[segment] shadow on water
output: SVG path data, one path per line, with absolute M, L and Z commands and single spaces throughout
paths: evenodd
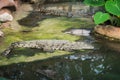
M 75 54 L 62 56 L 60 57 L 56 57 L 44 60 L 37 61 L 26 63 L 13 64 L 6 66 L 1 66 L 0 69 L 0 75 L 1 77 L 5 77 L 12 80 L 120 80 L 120 56 L 119 52 L 108 49 L 102 46 L 101 45 L 100 49 L 92 51 L 82 52 L 75 52 Z
M 37 23 L 45 18 L 41 18 L 40 12 L 38 11 L 33 11 L 35 12 L 31 12 L 28 14 L 29 15 L 19 20 L 18 21 L 19 24 L 27 27 L 35 27 L 39 25 L 39 23 Z
M 27 56 L 28 57 L 33 56 L 41 52 L 43 53 L 44 52 L 38 49 L 34 49 L 26 48 L 18 48 L 13 50 L 12 50 L 9 55 L 8 58 L 14 57 L 15 55 L 20 56 Z M 44 53 L 46 53 L 45 51 Z M 13 53 L 14 53 L 14 54 L 13 55 Z

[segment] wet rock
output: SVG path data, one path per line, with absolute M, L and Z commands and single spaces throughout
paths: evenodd
M 20 0 L 0 0 L 0 9 L 4 8 L 5 7 L 14 7 L 14 10 L 16 10 L 18 4 L 16 3 Z
M 42 70 L 38 69 L 37 72 L 46 76 L 52 79 L 54 79 L 54 75 L 55 76 L 57 72 L 53 70 L 48 69 L 44 70 Z
M 6 13 L 1 14 L 0 16 L 0 20 L 1 22 L 12 21 L 13 20 L 13 16 L 8 13 L 4 12 Z
M 0 21 L 3 22 L 12 21 L 13 19 L 12 12 L 16 11 L 18 6 L 19 0 L 0 0 Z
M 91 31 L 86 29 L 72 29 L 65 31 L 65 33 L 74 35 L 81 36 L 89 36 Z
M 11 26 L 11 22 L 7 21 L 8 22 L 5 22 L 0 25 L 0 28 L 10 28 Z
M 105 26 L 101 25 L 97 25 L 99 26 L 96 26 L 94 30 L 96 34 L 97 33 L 101 35 L 102 35 L 102 37 L 106 38 L 106 36 L 109 40 L 113 39 L 114 41 L 114 39 L 118 40 L 116 39 L 120 40 L 120 28 L 118 27 L 113 26 L 109 25 Z
M 18 4 L 19 4 L 19 0 L 0 0 L 0 22 L 2 22 L 2 25 L 1 23 L 0 28 L 3 27 L 1 28 L 6 27 L 10 27 L 10 24 L 9 23 L 13 20 L 13 16 L 12 13 L 17 10 Z
M 8 9 L 4 8 L 0 10 L 0 21 L 3 22 L 12 21 L 13 19 L 13 17 L 11 11 Z

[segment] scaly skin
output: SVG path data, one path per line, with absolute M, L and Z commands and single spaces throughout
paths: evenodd
M 52 52 L 56 50 L 73 51 L 72 50 L 88 49 L 94 49 L 94 48 L 91 44 L 84 42 L 71 42 L 67 40 L 33 40 L 31 41 L 27 41 L 15 42 L 10 45 L 2 54 L 3 55 L 7 56 L 11 51 L 12 49 L 21 47 L 24 48 L 34 48 L 44 50 L 42 51 Z

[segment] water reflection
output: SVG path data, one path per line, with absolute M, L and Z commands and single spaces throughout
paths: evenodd
M 8 66 L 4 66 L 0 67 L 0 76 L 8 78 L 12 80 L 120 80 L 120 54 L 116 52 L 110 51 L 109 49 L 107 50 L 101 50 L 105 48 L 101 48 L 100 50 L 93 51 L 84 52 L 79 52 L 72 55 L 62 56 L 63 57 L 52 58 L 47 60 L 41 61 L 39 61 L 28 63 L 13 64 Z

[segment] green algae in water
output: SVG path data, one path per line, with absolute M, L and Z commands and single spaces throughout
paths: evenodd
M 39 79 L 40 80 L 44 79 L 48 80 L 50 79 L 57 80 L 61 79 L 62 80 L 80 80 L 78 79 L 87 80 L 111 80 L 109 79 L 116 80 L 120 80 L 120 64 L 120 60 L 119 54 L 116 53 L 118 52 L 113 52 L 108 49 L 109 50 L 103 50 L 106 48 L 102 48 L 103 51 L 100 50 L 87 52 L 85 51 L 81 52 L 81 51 L 71 53 L 69 52 L 61 51 L 57 51 L 51 54 L 52 53 L 48 53 L 40 52 L 40 50 L 34 49 L 29 49 L 19 48 L 12 51 L 12 54 L 10 58 L 7 58 L 0 56 L 0 76 L 6 76 L 6 78 L 14 80 L 16 79 L 21 80 L 35 80 Z M 78 40 L 80 37 L 70 35 L 62 33 L 62 31 L 75 26 L 75 28 L 82 28 L 92 24 L 85 25 L 83 24 L 88 24 L 85 21 L 85 23 L 78 19 L 65 18 L 61 17 L 63 18 L 56 18 L 46 19 L 40 22 L 39 26 L 38 26 L 31 28 L 30 26 L 30 28 L 23 26 L 21 32 L 12 32 L 11 30 L 6 33 L 6 38 L 3 42 L 4 44 L 1 49 L 0 51 L 6 48 L 11 42 L 28 40 L 41 39 L 66 39 L 72 41 Z M 47 71 L 45 70 L 54 72 L 56 73 L 55 76 L 45 76 L 47 75 L 40 72 L 43 71 Z M 23 31 L 28 31 L 30 30 L 32 32 L 25 32 Z M 51 25 L 48 26 L 47 23 Z M 63 55 L 67 55 L 68 56 L 63 56 Z M 76 22 L 73 21 L 75 20 Z
M 49 19 L 45 19 L 45 20 L 39 22 L 39 25 L 35 27 L 31 27 L 30 28 L 25 26 L 22 26 L 20 32 L 14 31 L 13 30 L 7 29 L 3 31 L 5 32 L 5 38 L 3 39 L 1 44 L 2 46 L 0 47 L 0 52 L 1 52 L 6 49 L 12 42 L 16 42 L 16 41 L 24 41 L 24 40 L 39 40 L 39 39 L 63 39 L 63 40 L 70 40 L 70 41 L 75 41 L 75 40 L 78 40 L 80 37 L 77 36 L 73 36 L 68 34 L 63 33 L 64 30 L 74 27 L 75 28 L 85 27 L 85 26 L 80 26 L 83 25 L 83 23 L 86 24 L 86 21 L 82 21 L 81 19 L 77 19 L 77 18 L 64 18 L 64 17 L 58 17 L 58 18 L 49 18 Z M 19 75 L 19 79 L 23 80 L 22 79 L 24 80 L 22 77 L 22 75 L 21 76 L 19 74 L 21 74 L 21 71 L 17 69 L 17 66 L 15 70 L 13 67 L 11 67 L 11 70 L 13 69 L 13 71 L 10 71 L 10 73 L 12 76 L 9 75 L 8 73 L 9 73 L 9 70 L 8 69 L 5 69 L 8 65 L 10 69 L 10 65 L 13 65 L 16 64 L 19 65 L 19 69 L 20 69 L 20 65 L 22 66 L 21 63 L 25 63 L 26 64 L 26 63 L 34 62 L 39 60 L 45 60 L 50 58 L 53 58 L 53 57 L 63 56 L 63 55 L 74 54 L 72 52 L 65 52 L 65 51 L 56 51 L 53 53 L 40 52 L 40 50 L 37 50 L 37 49 L 24 49 L 24 48 L 18 48 L 18 49 L 16 49 L 11 52 L 11 56 L 9 58 L 3 57 L 3 56 L 0 56 L 0 73 L 1 73 L 0 75 L 3 74 L 4 75 L 4 74 L 8 74 L 9 75 L 9 77 L 6 78 L 15 80 L 13 78 L 15 78 L 15 77 L 18 78 L 17 75 Z M 26 78 L 25 80 L 29 80 L 32 79 L 32 80 L 36 79 L 37 80 L 38 79 L 38 77 L 36 77 L 36 75 L 40 73 L 30 74 L 34 72 L 27 73 L 27 75 L 26 76 L 28 76 L 29 75 L 30 76 L 31 75 L 31 77 L 30 78 Z M 29 71 L 26 72 L 28 72 L 32 70 L 29 68 Z M 6 73 L 6 70 L 8 70 L 8 73 Z M 43 75 L 40 75 L 42 77 Z M 4 67 L 4 69 L 2 67 Z M 13 77 L 13 75 L 15 76 Z M 91 23 L 90 23 L 91 26 Z M 25 75 L 23 76 L 24 77 Z M 40 79 L 40 76 L 39 79 Z
M 82 80 L 80 79 L 87 80 L 119 80 L 120 78 L 120 59 L 120 54 L 116 52 L 110 51 L 104 51 L 98 50 L 96 51 L 92 51 L 82 52 L 84 53 L 78 52 L 79 53 L 64 56 L 51 58 L 43 60 L 34 61 L 30 62 L 24 62 L 17 64 L 13 64 L 5 66 L 1 66 L 0 69 L 0 73 L 4 73 L 6 75 L 7 73 L 8 77 L 7 75 L 6 77 L 13 80 L 17 79 L 22 80 L 28 80 L 26 79 L 33 80 L 60 80 L 58 79 L 65 80 Z M 50 71 L 50 73 L 44 73 L 48 71 Z M 20 74 L 23 73 L 22 75 Z M 114 55 L 115 54 L 117 55 Z
M 84 26 L 82 25 L 88 23 L 86 20 L 83 20 L 79 18 L 71 18 L 59 17 L 55 17 L 57 18 L 53 18 L 45 19 L 39 22 L 39 25 L 34 27 L 22 26 L 21 25 L 21 29 L 18 33 L 18 31 L 15 31 L 11 29 L 5 29 L 3 30 L 5 34 L 5 36 L 1 43 L 2 46 L 0 48 L 0 52 L 4 51 L 12 42 L 20 41 L 31 40 L 49 39 L 67 40 L 74 41 L 79 39 L 80 37 L 67 34 L 63 33 L 64 30 L 71 28 L 79 28 L 88 27 L 88 25 Z M 57 56 L 68 54 L 72 54 L 68 52 L 65 52 L 57 51 L 52 54 L 47 53 L 45 56 L 44 52 L 37 52 L 40 50 L 29 49 L 25 49 L 23 50 L 13 51 L 12 54 L 16 56 L 11 57 L 10 59 L 6 59 L 4 56 L 3 59 L 1 55 L 1 59 L 0 63 L 1 67 L 2 65 L 13 64 L 11 63 L 27 62 L 37 60 L 39 60 L 52 57 L 52 56 L 56 56 L 59 55 Z M 33 56 L 29 56 L 29 57 L 22 54 L 26 54 L 27 53 Z M 89 25 L 94 25 L 91 23 L 89 23 Z M 31 54 L 34 53 L 34 55 Z M 22 53 L 19 53 L 20 52 Z

